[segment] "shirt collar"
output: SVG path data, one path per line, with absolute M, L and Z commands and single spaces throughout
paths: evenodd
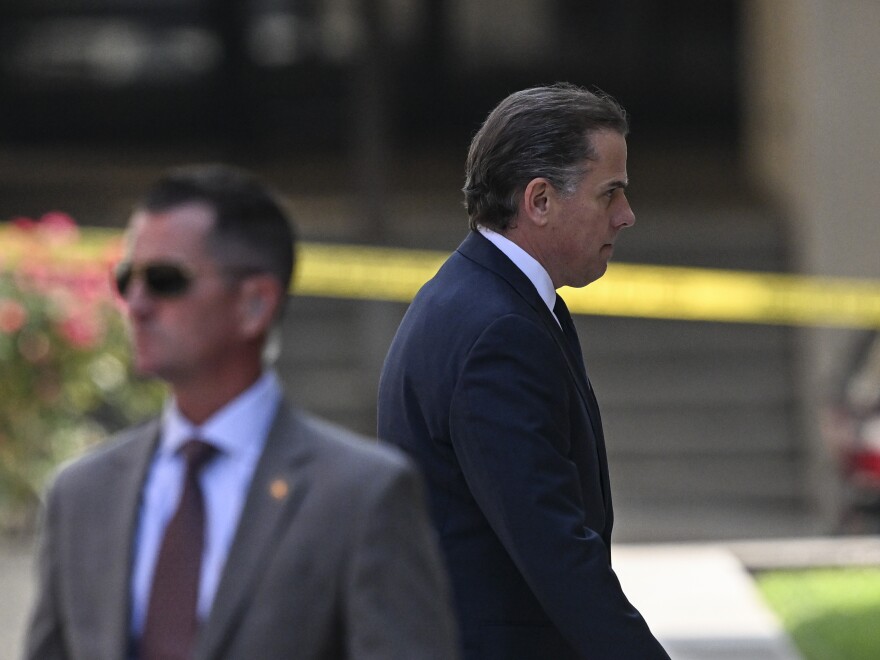
M 224 454 L 234 454 L 241 452 L 260 451 L 262 447 L 282 397 L 282 388 L 278 377 L 274 370 L 266 370 L 255 383 L 219 410 L 201 425 L 195 425 L 183 415 L 174 399 L 170 399 L 163 412 L 161 450 L 164 453 L 174 453 L 187 441 L 196 437 L 211 443 Z
M 500 250 L 522 271 L 535 287 L 539 295 L 552 314 L 556 299 L 556 292 L 549 274 L 539 262 L 514 242 L 497 232 L 482 226 L 478 226 L 479 232 L 488 240 Z

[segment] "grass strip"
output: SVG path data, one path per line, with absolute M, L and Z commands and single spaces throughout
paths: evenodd
M 877 660 L 880 656 L 880 567 L 857 567 L 802 570 L 768 571 L 756 575 L 757 586 L 770 607 L 776 614 L 806 660 Z

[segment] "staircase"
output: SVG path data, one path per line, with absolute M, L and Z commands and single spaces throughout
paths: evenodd
M 587 366 L 600 401 L 606 433 L 615 502 L 617 540 L 648 541 L 770 537 L 813 532 L 807 494 L 817 486 L 809 474 L 794 379 L 795 330 L 786 327 L 576 316 Z M 630 172 L 637 225 L 625 232 L 616 249 L 615 261 L 623 262 L 771 271 L 787 270 L 789 248 L 782 221 L 760 201 L 750 200 L 730 174 L 739 169 L 718 149 L 688 149 L 686 153 L 634 148 Z M 375 398 L 382 360 L 406 306 L 402 304 L 293 297 L 285 322 L 285 344 L 279 366 L 284 380 L 299 405 L 369 435 L 375 433 Z M 466 218 L 460 202 L 461 154 L 446 159 L 399 162 L 383 244 L 452 251 L 466 234 Z M 105 170 L 95 164 L 70 188 L 70 173 L 82 171 L 61 158 L 61 164 L 38 181 L 27 178 L 28 168 L 0 167 L 14 184 L 2 189 L 19 191 L 18 197 L 1 197 L 8 206 L 5 216 L 46 211 L 46 204 L 69 210 L 86 225 L 123 223 L 132 199 L 154 175 L 154 165 Z M 304 240 L 351 240 L 359 225 L 352 220 L 354 204 L 332 185 L 338 164 L 308 164 L 306 170 L 266 169 L 272 182 L 307 181 L 311 197 L 291 195 L 291 203 Z M 174 162 L 173 154 L 156 160 Z
M 800 535 L 812 531 L 804 495 L 806 488 L 805 449 L 797 430 L 797 404 L 793 384 L 793 331 L 788 327 L 582 316 L 576 318 L 590 375 L 600 400 L 606 432 L 617 521 L 616 539 L 628 541 L 702 540 Z M 281 369 L 290 388 L 301 405 L 367 434 L 374 434 L 376 386 L 385 352 L 406 305 L 294 297 Z M 615 260 L 622 262 L 768 271 L 786 270 L 786 246 L 779 219 L 760 205 L 729 201 L 688 206 L 642 205 L 636 227 L 627 231 L 618 245 Z M 465 234 L 465 218 L 457 209 L 438 215 L 436 202 L 409 200 L 392 216 L 399 219 L 396 244 L 452 250 Z
M 805 502 L 805 449 L 797 431 L 797 404 L 793 383 L 793 330 L 779 326 L 615 318 L 579 317 L 578 322 L 588 369 L 602 407 L 615 501 L 618 540 L 651 541 L 766 537 L 803 534 L 812 526 Z M 785 269 L 785 247 L 779 221 L 760 206 L 728 205 L 723 207 L 644 209 L 639 224 L 621 241 L 617 259 L 628 262 L 766 271 Z

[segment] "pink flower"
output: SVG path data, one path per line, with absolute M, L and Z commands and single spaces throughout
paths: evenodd
M 8 299 L 0 300 L 0 331 L 9 334 L 16 332 L 22 328 L 26 322 L 28 317 L 26 309 L 16 301 Z
M 22 328 L 26 322 L 28 317 L 26 309 L 17 301 L 9 299 L 0 299 L 0 332 L 7 334 L 13 334 Z
M 42 226 L 61 231 L 66 231 L 75 230 L 77 227 L 75 220 L 70 215 L 65 212 L 54 210 L 43 214 L 40 220 Z
M 51 211 L 44 214 L 40 219 L 38 225 L 41 233 L 50 243 L 55 245 L 62 244 L 74 241 L 78 238 L 79 231 L 76 223 L 70 215 L 60 211 Z
M 17 229 L 26 232 L 32 231 L 36 228 L 37 224 L 33 219 L 24 216 L 20 216 L 11 220 L 11 224 Z
M 64 319 L 58 326 L 59 331 L 72 347 L 79 349 L 87 349 L 94 348 L 103 337 L 103 325 L 93 317 L 85 315 L 71 315 Z

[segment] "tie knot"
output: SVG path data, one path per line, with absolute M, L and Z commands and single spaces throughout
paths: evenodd
M 217 453 L 217 449 L 214 445 L 200 440 L 194 439 L 186 442 L 179 450 L 187 462 L 187 471 L 194 474 L 198 472 L 204 465 L 209 460 Z

